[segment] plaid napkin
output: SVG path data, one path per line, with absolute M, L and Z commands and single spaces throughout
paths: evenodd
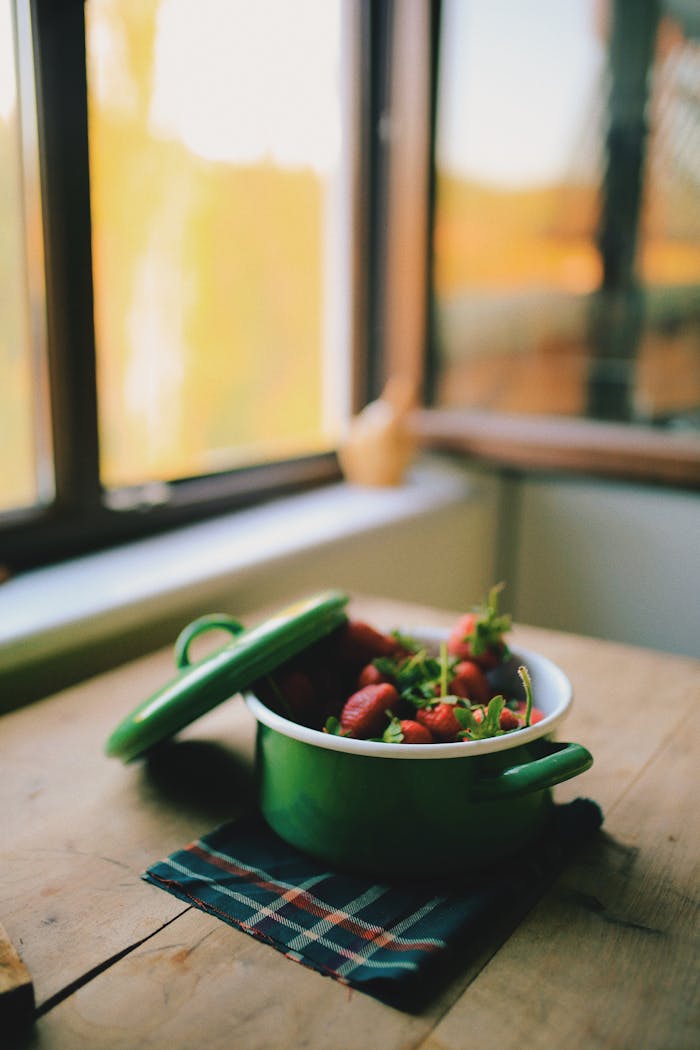
M 255 815 L 225 825 L 150 867 L 142 878 L 280 950 L 289 958 L 382 999 L 399 1002 L 407 990 L 413 997 L 417 984 L 425 985 L 427 974 L 448 957 L 457 955 L 462 966 L 485 945 L 477 935 L 492 927 L 502 931 L 504 918 L 519 919 L 561 868 L 576 847 L 601 826 L 602 815 L 596 803 L 579 798 L 565 806 L 555 806 L 547 832 L 525 852 L 507 863 L 455 881 L 376 883 L 368 877 L 334 871 L 287 845 Z

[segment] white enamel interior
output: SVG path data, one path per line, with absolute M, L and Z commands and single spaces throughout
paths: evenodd
M 246 704 L 258 722 L 288 737 L 317 747 L 370 757 L 425 760 L 430 759 L 462 758 L 510 749 L 544 736 L 548 736 L 567 714 L 573 699 L 572 685 L 562 670 L 546 657 L 530 650 L 511 647 L 513 658 L 507 671 L 517 677 L 517 666 L 524 665 L 531 676 L 534 705 L 544 712 L 545 717 L 535 725 L 499 736 L 475 741 L 418 745 L 394 744 L 335 736 L 297 724 L 270 710 L 252 692 L 245 695 Z M 402 632 L 437 652 L 440 644 L 446 637 L 445 632 L 430 628 L 401 628 Z

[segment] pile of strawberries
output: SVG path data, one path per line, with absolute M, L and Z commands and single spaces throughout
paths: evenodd
M 467 741 L 499 735 L 539 721 L 544 715 L 533 706 L 530 679 L 525 667 L 518 668 L 526 699 L 508 698 L 493 690 L 487 673 L 511 658 L 504 636 L 510 628 L 510 617 L 498 611 L 499 586 L 492 588 L 486 605 L 459 618 L 437 656 L 398 632 L 384 634 L 366 623 L 353 620 L 255 685 L 255 692 L 269 707 L 298 723 L 336 735 L 394 743 L 421 744 Z

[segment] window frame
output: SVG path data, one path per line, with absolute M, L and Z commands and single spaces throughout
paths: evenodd
M 99 477 L 99 438 L 92 266 L 87 81 L 84 0 L 26 0 L 31 18 L 31 50 L 35 88 L 44 254 L 46 349 L 54 474 L 53 499 L 45 504 L 0 515 L 0 564 L 10 573 L 127 541 L 292 492 L 335 481 L 341 476 L 335 451 L 171 481 L 157 486 L 155 499 L 149 486 L 120 490 L 121 500 L 108 499 Z M 375 393 L 380 372 L 378 343 L 367 335 L 377 329 L 381 305 L 376 289 L 377 224 L 370 221 L 367 204 L 375 200 L 382 181 L 382 151 L 374 133 L 381 104 L 381 69 L 388 53 L 391 19 L 383 15 L 378 0 L 363 0 L 350 8 L 356 48 L 351 104 L 353 241 L 349 265 L 352 301 L 350 323 L 352 408 L 356 410 Z M 28 62 L 19 46 L 18 62 Z

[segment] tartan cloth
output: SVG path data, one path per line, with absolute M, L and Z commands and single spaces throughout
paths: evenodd
M 427 882 L 374 882 L 370 877 L 329 870 L 327 866 L 287 845 L 256 815 L 228 823 L 150 867 L 141 877 L 279 950 L 289 958 L 381 999 L 399 998 L 442 959 L 457 950 L 461 966 L 477 946 L 477 934 L 490 924 L 501 928 L 509 910 L 519 918 L 555 876 L 576 847 L 601 826 L 602 814 L 595 803 L 583 798 L 565 805 L 555 807 L 546 833 L 515 859 L 465 878 Z

